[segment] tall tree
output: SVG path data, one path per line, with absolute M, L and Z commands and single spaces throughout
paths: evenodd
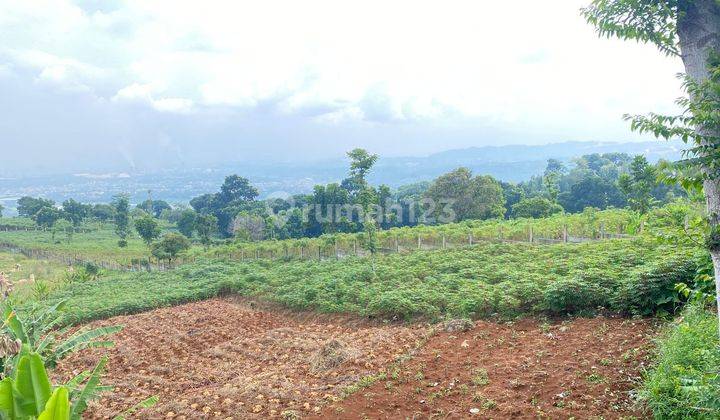
M 694 180 L 703 186 L 706 197 L 710 232 L 707 243 L 714 265 L 718 314 L 720 320 L 720 119 L 717 114 L 720 107 L 720 0 L 596 0 L 583 11 L 588 21 L 596 26 L 600 34 L 652 43 L 664 53 L 681 57 L 685 68 L 688 97 L 678 102 L 686 111 L 682 116 L 668 117 L 657 115 L 628 117 L 632 122 L 632 128 L 642 132 L 651 132 L 666 139 L 679 137 L 691 146 L 688 152 L 689 158 L 682 162 L 684 166 L 695 168 L 700 175 Z
M 115 231 L 116 235 L 119 237 L 118 246 L 122 248 L 127 246 L 127 238 L 129 234 L 130 225 L 129 210 L 129 200 L 128 196 L 124 194 L 121 194 L 114 197 L 113 202 L 114 211 Z
M 162 200 L 152 200 L 148 199 L 141 203 L 136 206 L 138 208 L 143 210 L 157 218 L 159 218 L 163 211 L 167 209 L 171 209 L 172 208 L 166 201 Z
M 237 175 L 231 175 L 226 177 L 217 198 L 217 205 L 223 207 L 234 201 L 253 201 L 259 195 L 258 190 L 251 185 L 248 179 Z
M 18 213 L 21 217 L 25 217 L 32 218 L 43 208 L 54 208 L 55 203 L 51 200 L 40 198 L 36 198 L 25 196 L 20 198 L 17 202 L 17 209 Z
M 356 148 L 346 154 L 350 160 L 350 166 L 349 177 L 342 181 L 342 187 L 355 194 L 366 188 L 367 184 L 366 176 L 377 161 L 379 155 L 371 154 L 364 149 Z
M 195 220 L 195 229 L 202 244 L 207 248 L 211 241 L 211 237 L 217 230 L 217 219 L 215 216 L 206 214 L 199 214 Z
M 41 227 L 50 228 L 54 225 L 57 220 L 61 218 L 61 212 L 54 207 L 42 207 L 33 217 L 36 223 Z
M 90 215 L 95 218 L 103 222 L 105 222 L 113 219 L 115 214 L 115 209 L 112 205 L 108 204 L 95 204 L 90 211 Z
M 644 214 L 648 212 L 654 203 L 654 198 L 651 193 L 657 182 L 657 175 L 654 167 L 650 165 L 644 156 L 638 154 L 634 159 L 630 166 L 629 173 L 625 173 L 621 174 L 618 180 L 618 185 L 621 191 L 625 194 L 632 209 Z
M 151 253 L 159 260 L 167 260 L 169 264 L 182 252 L 190 248 L 190 241 L 185 236 L 174 233 L 168 233 L 159 241 L 151 245 Z
M 432 215 L 438 219 L 447 216 L 448 206 L 451 208 L 457 221 L 468 219 L 486 219 L 503 217 L 505 213 L 505 199 L 502 188 L 499 182 L 489 176 L 473 176 L 471 171 L 466 168 L 460 168 L 437 178 L 426 192 L 424 198 L 432 200 Z
M 178 231 L 185 236 L 191 239 L 195 226 L 195 222 L 198 215 L 196 212 L 190 209 L 185 209 L 181 214 L 177 222 Z
M 71 198 L 66 200 L 62 203 L 63 217 L 70 221 L 73 225 L 77 227 L 88 215 L 90 211 L 90 206 L 80 203 Z
M 161 232 L 160 228 L 156 219 L 149 215 L 146 215 L 134 221 L 134 224 L 136 231 L 149 248 L 153 241 L 159 237 Z

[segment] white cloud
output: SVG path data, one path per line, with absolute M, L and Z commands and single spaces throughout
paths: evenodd
M 135 83 L 121 89 L 113 96 L 112 100 L 116 102 L 135 103 L 143 103 L 148 104 L 158 111 L 167 112 L 188 113 L 193 110 L 193 101 L 186 98 L 174 98 L 170 97 L 160 98 L 156 98 L 154 92 L 156 90 L 151 84 L 141 84 Z
M 227 107 L 244 109 L 269 106 L 280 113 L 301 116 L 320 123 L 360 120 L 382 124 L 430 121 L 452 124 L 453 119 L 482 119 L 499 127 L 513 125 L 536 128 L 568 127 L 580 134 L 622 126 L 621 113 L 672 109 L 672 101 L 679 93 L 679 84 L 672 75 L 681 70 L 678 60 L 661 56 L 650 46 L 599 39 L 579 15 L 579 8 L 591 0 L 493 2 L 472 0 L 448 1 L 346 1 L 330 0 L 303 2 L 272 0 L 249 2 L 228 0 L 204 2 L 169 0 L 130 0 L 116 2 L 115 7 L 104 10 L 84 9 L 67 0 L 38 2 L 12 1 L 0 4 L 0 37 L 12 52 L 10 59 L 32 68 L 38 79 L 89 89 L 116 102 L 140 101 L 159 111 L 185 113 L 204 108 Z

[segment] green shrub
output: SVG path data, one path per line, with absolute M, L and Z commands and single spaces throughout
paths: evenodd
M 414 302 L 412 296 L 408 293 L 403 291 L 392 290 L 383 293 L 370 301 L 365 312 L 369 315 L 386 319 L 401 320 L 406 320 L 415 317 L 436 317 L 440 312 L 432 306 L 424 302 Z
M 629 313 L 642 309 L 655 310 L 655 295 L 674 294 L 674 285 L 692 275 L 693 264 L 682 262 L 691 259 L 694 251 L 681 247 L 660 245 L 644 240 L 618 240 L 583 244 L 536 246 L 525 244 L 484 244 L 463 248 L 377 256 L 374 276 L 369 259 L 350 257 L 338 260 L 288 261 L 255 260 L 247 261 L 199 260 L 167 272 L 120 273 L 108 272 L 96 281 L 73 283 L 49 292 L 48 304 L 67 299 L 67 323 L 74 323 L 204 299 L 226 293 L 236 293 L 281 304 L 293 309 L 338 313 L 349 313 L 390 319 L 433 318 L 444 316 L 482 318 L 493 316 L 511 317 L 548 311 L 558 313 L 592 311 L 613 301 L 616 307 Z M 623 254 L 642 254 L 645 258 L 625 261 L 618 257 Z
M 613 309 L 627 314 L 648 315 L 660 311 L 672 313 L 680 307 L 680 300 L 675 288 L 676 283 L 691 283 L 695 276 L 697 268 L 697 259 L 677 256 L 670 259 L 657 262 L 653 262 L 643 269 L 632 273 L 621 281 L 612 299 Z
M 679 419 L 720 419 L 720 341 L 718 337 L 718 327 L 716 315 L 695 305 L 690 305 L 684 310 L 683 315 L 677 323 L 668 328 L 659 341 L 657 363 L 646 375 L 640 394 L 641 399 L 646 402 L 656 418 Z
M 607 290 L 596 284 L 591 283 L 579 278 L 570 278 L 562 279 L 549 284 L 544 293 L 544 298 L 545 308 L 549 311 L 555 313 L 574 313 L 582 311 L 591 311 L 602 305 L 606 300 Z

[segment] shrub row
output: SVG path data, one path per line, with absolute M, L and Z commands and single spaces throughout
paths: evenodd
M 646 314 L 660 309 L 672 311 L 673 284 L 693 277 L 695 256 L 692 250 L 665 247 L 641 240 L 618 240 L 577 245 L 533 246 L 522 244 L 487 244 L 461 249 L 418 252 L 406 255 L 380 256 L 373 265 L 369 258 L 348 258 L 335 261 L 286 261 L 257 260 L 243 263 L 217 260 L 205 260 L 167 272 L 110 274 L 97 281 L 71 284 L 50 294 L 49 301 L 68 299 L 68 323 L 74 323 L 197 300 L 230 292 L 279 303 L 293 309 L 337 313 L 350 313 L 388 319 L 435 318 L 446 316 L 485 318 L 497 315 L 507 317 L 544 312 L 560 314 L 593 311 L 600 307 L 631 314 Z

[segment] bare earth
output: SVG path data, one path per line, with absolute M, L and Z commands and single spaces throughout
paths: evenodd
M 212 299 L 207 301 L 160 309 L 137 315 L 117 317 L 92 324 L 96 326 L 118 324 L 126 326 L 114 339 L 115 349 L 84 351 L 74 354 L 62 362 L 56 371 L 57 378 L 68 379 L 82 370 L 92 368 L 103 353 L 109 352 L 110 359 L 106 384 L 116 385 L 115 393 L 93 405 L 87 413 L 87 418 L 110 418 L 149 396 L 158 395 L 161 401 L 155 407 L 136 414 L 135 418 L 264 418 L 281 415 L 282 411 L 304 415 L 320 410 L 320 406 L 340 390 L 366 375 L 376 372 L 395 358 L 409 351 L 425 330 L 422 326 L 374 326 L 326 317 L 299 317 L 281 311 L 265 312 L 231 299 Z M 351 357 L 337 368 L 314 374 L 310 372 L 313 356 L 331 336 L 347 344 Z
M 234 298 L 224 298 L 161 309 L 138 315 L 115 317 L 92 325 L 125 324 L 125 329 L 115 337 L 116 348 L 80 352 L 63 361 L 53 374 L 60 381 L 92 367 L 103 353 L 111 354 L 106 383 L 114 385 L 117 390 L 89 408 L 86 418 L 110 418 L 151 395 L 159 395 L 159 404 L 135 414 L 132 418 L 167 418 L 188 419 L 215 418 L 402 418 L 618 418 L 626 416 L 644 417 L 632 407 L 630 393 L 646 355 L 652 328 L 649 321 L 605 318 L 582 319 L 546 324 L 531 319 L 509 324 L 478 322 L 469 332 L 438 332 L 425 343 L 431 328 L 424 324 L 380 325 L 339 317 L 305 316 L 277 310 L 261 310 Z M 367 376 L 380 374 L 379 379 L 342 400 L 343 390 Z M 401 364 L 394 363 L 409 352 L 415 355 Z
M 603 318 L 573 320 L 548 326 L 533 320 L 525 320 L 508 325 L 478 321 L 470 331 L 458 333 L 442 333 L 435 335 L 411 361 L 395 371 L 389 370 L 387 378 L 337 404 L 324 408 L 324 417 L 348 419 L 366 418 L 399 419 L 451 418 L 506 419 L 613 419 L 633 416 L 646 417 L 634 407 L 630 391 L 636 387 L 642 364 L 647 356 L 651 329 L 650 322 Z

